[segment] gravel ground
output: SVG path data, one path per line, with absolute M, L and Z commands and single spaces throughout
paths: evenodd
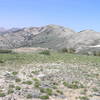
M 9 69 L 1 68 L 0 73 L 0 100 L 28 100 L 26 99 L 33 100 L 39 100 L 43 99 L 56 100 L 100 100 L 100 69 L 98 66 L 100 65 L 88 64 L 81 64 L 73 63 L 75 64 L 69 63 L 60 62 L 58 63 L 36 63 L 26 64 L 20 65 L 20 69 Z

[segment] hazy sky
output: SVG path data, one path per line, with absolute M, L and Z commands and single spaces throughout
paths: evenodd
M 34 26 L 43 26 L 49 24 L 54 24 L 63 25 L 63 26 L 71 28 L 77 31 L 83 30 L 86 29 L 93 29 L 97 31 L 100 31 L 100 0 L 0 0 L 0 27 L 4 27 L 8 28 L 13 27 L 17 27 Z

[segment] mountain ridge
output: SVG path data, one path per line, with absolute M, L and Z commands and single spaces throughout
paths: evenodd
M 100 32 L 97 32 L 93 30 L 84 30 L 79 32 L 75 32 L 75 31 L 69 28 L 66 28 L 62 26 L 50 24 L 50 25 L 39 27 L 32 27 L 26 28 L 28 27 L 21 28 L 17 29 L 19 28 L 14 28 L 7 31 L 2 34 L 0 34 L 0 49 L 11 49 L 23 47 L 37 47 L 48 48 L 57 50 L 65 48 L 72 48 L 76 50 L 76 52 L 78 52 L 82 49 L 86 47 L 100 45 Z

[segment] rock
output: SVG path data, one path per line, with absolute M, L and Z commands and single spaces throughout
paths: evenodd
M 89 99 L 90 100 L 100 100 L 100 98 L 94 98 L 96 97 Z
M 100 96 L 100 93 L 95 93 L 92 95 L 96 96 Z
M 47 75 L 43 74 L 40 74 L 36 76 L 39 78 L 43 78 Z

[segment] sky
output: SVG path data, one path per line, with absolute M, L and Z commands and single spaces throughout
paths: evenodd
M 50 24 L 54 24 L 63 26 L 68 27 L 76 31 L 79 31 L 87 29 L 92 29 L 100 32 L 100 0 L 0 0 L 0 27 L 10 28 L 13 27 L 23 27 L 40 26 L 44 26 Z

